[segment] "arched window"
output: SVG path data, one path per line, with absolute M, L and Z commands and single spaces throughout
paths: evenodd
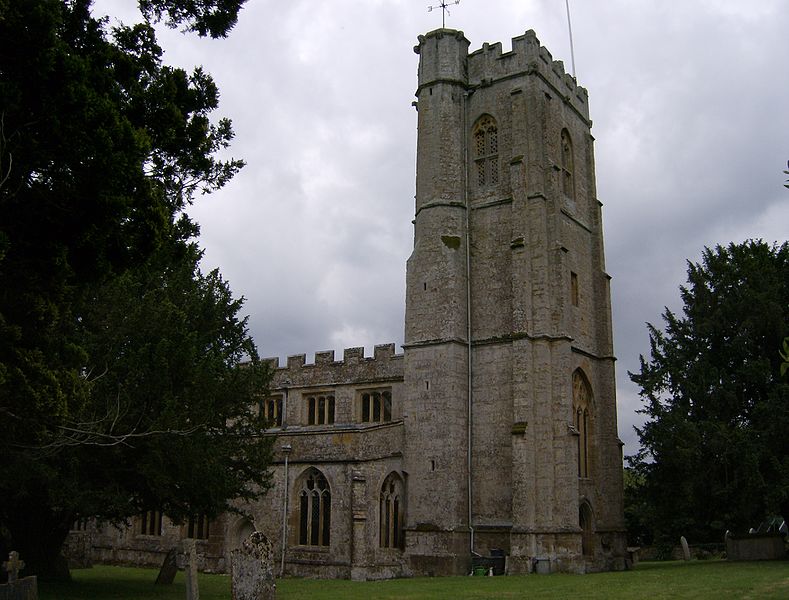
M 498 184 L 499 171 L 498 166 L 498 146 L 497 127 L 495 119 L 489 115 L 484 115 L 477 120 L 472 130 L 474 161 L 476 168 L 477 187 L 484 187 Z
M 381 490 L 379 514 L 380 518 L 380 546 L 386 548 L 403 548 L 404 541 L 403 534 L 404 507 L 403 503 L 404 495 L 403 482 L 400 476 L 393 472 L 385 479 Z
M 591 419 L 592 394 L 591 388 L 586 377 L 579 368 L 573 374 L 573 424 L 577 432 L 578 477 L 588 478 L 591 472 L 590 463 Z
M 566 129 L 562 129 L 561 134 L 561 164 L 562 190 L 564 195 L 569 198 L 575 199 L 574 162 L 573 145 L 569 133 Z
M 591 509 L 587 501 L 581 503 L 579 510 L 579 525 L 581 529 L 582 554 L 585 556 L 593 556 L 593 517 Z
M 329 546 L 331 525 L 331 495 L 328 483 L 324 475 L 315 468 L 310 468 L 300 477 L 301 483 L 298 488 L 299 504 L 299 544 L 309 546 Z

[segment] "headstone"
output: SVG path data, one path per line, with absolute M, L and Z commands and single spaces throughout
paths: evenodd
M 9 560 L 3 562 L 3 569 L 7 571 L 8 583 L 14 583 L 18 578 L 18 574 L 20 570 L 24 569 L 25 565 L 24 561 L 19 559 L 19 554 L 15 551 L 11 551 L 9 554 Z
M 8 561 L 2 563 L 3 568 L 7 573 L 9 583 L 0 585 L 0 600 L 38 600 L 37 580 L 37 576 L 25 577 L 20 579 L 18 576 L 20 570 L 24 569 L 25 565 L 24 561 L 20 560 L 18 552 L 14 551 L 10 552 Z
M 164 559 L 158 575 L 155 584 L 169 585 L 173 583 L 176 574 L 178 570 L 177 563 L 177 552 L 176 548 L 172 548 L 166 555 Z
M 197 560 L 196 543 L 194 539 L 185 539 L 182 543 L 182 548 L 186 558 L 185 572 L 186 578 L 186 600 L 199 600 L 199 592 L 197 576 Z
M 691 557 L 689 548 L 687 540 L 684 536 L 681 536 L 680 541 L 682 548 L 683 553 L 683 557 L 685 561 L 689 561 Z
M 231 580 L 232 600 L 276 600 L 276 587 L 274 579 L 274 565 L 272 544 L 264 534 L 256 531 L 243 541 L 240 548 L 231 551 Z

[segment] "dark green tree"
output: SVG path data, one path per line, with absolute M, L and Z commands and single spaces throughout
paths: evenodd
M 665 331 L 648 324 L 651 348 L 650 359 L 641 358 L 640 371 L 629 376 L 641 389 L 647 421 L 638 431 L 642 450 L 629 461 L 641 480 L 641 491 L 650 504 L 656 540 L 674 539 L 683 534 L 701 541 L 720 541 L 725 529 L 740 530 L 759 524 L 765 517 L 778 513 L 789 519 L 789 446 L 786 433 L 789 426 L 789 383 L 781 378 L 779 348 L 789 329 L 789 244 L 769 245 L 761 241 L 705 249 L 700 263 L 688 263 L 688 284 L 680 288 L 683 305 L 681 316 L 667 309 L 663 315 Z
M 107 20 L 91 16 L 89 0 L 35 0 L 0 2 L 0 456 L 0 539 L 20 552 L 32 571 L 45 574 L 56 571 L 60 546 L 73 519 L 93 516 L 116 523 L 144 509 L 162 509 L 176 519 L 198 512 L 216 515 L 238 498 L 251 498 L 265 489 L 269 443 L 259 436 L 263 424 L 253 409 L 255 399 L 267 379 L 230 289 L 217 273 L 201 274 L 198 268 L 200 252 L 193 240 L 199 231 L 183 212 L 195 195 L 221 188 L 244 163 L 216 158 L 233 137 L 229 120 L 210 121 L 219 94 L 211 78 L 199 68 L 192 73 L 164 65 L 152 26 L 147 22 L 108 29 Z M 244 0 L 148 0 L 140 3 L 144 16 L 205 35 L 224 36 L 233 25 Z

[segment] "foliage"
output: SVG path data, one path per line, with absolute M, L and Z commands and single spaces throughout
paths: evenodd
M 721 541 L 725 530 L 746 529 L 777 513 L 789 518 L 789 445 L 785 444 L 789 417 L 789 383 L 781 379 L 778 349 L 789 331 L 789 243 L 771 246 L 759 240 L 704 250 L 701 263 L 689 263 L 687 285 L 680 288 L 683 305 L 682 316 L 667 309 L 663 315 L 665 331 L 648 324 L 651 348 L 650 359 L 641 358 L 640 371 L 629 375 L 641 388 L 647 422 L 638 431 L 642 449 L 629 462 L 643 482 L 640 496 L 649 502 L 656 538 L 675 540 L 681 535 L 697 541 Z
M 625 466 L 623 475 L 624 487 L 624 513 L 627 532 L 627 539 L 628 545 L 638 547 L 651 545 L 653 541 L 653 533 L 651 525 L 653 521 L 650 504 L 644 496 L 644 475 L 631 468 Z
M 234 137 L 229 120 L 210 121 L 209 115 L 218 106 L 218 89 L 201 68 L 191 73 L 162 64 L 154 30 L 148 22 L 108 29 L 107 20 L 92 17 L 89 0 L 28 0 L 0 4 L 0 331 L 0 538 L 0 546 L 13 544 L 34 571 L 53 571 L 60 545 L 74 518 L 94 516 L 117 523 L 142 510 L 162 509 L 177 520 L 197 512 L 213 515 L 230 507 L 234 499 L 253 497 L 265 489 L 269 443 L 258 435 L 263 425 L 253 408 L 254 398 L 265 387 L 266 375 L 239 312 L 242 308 L 218 273 L 199 273 L 200 252 L 193 240 L 199 230 L 183 212 L 197 194 L 220 189 L 243 165 L 243 161 L 217 158 Z M 220 0 L 193 3 L 174 0 L 148 0 L 140 4 L 145 14 L 205 34 L 224 36 L 235 21 L 241 2 Z
M 789 590 L 789 582 L 786 578 L 786 566 L 783 561 L 759 562 L 685 561 L 658 563 L 641 563 L 632 571 L 589 574 L 583 577 L 569 574 L 542 576 L 408 578 L 383 581 L 320 580 L 297 578 L 277 579 L 277 597 L 281 600 L 309 598 L 315 600 L 384 600 L 407 599 L 434 600 L 448 599 L 463 600 L 539 598 L 543 600 L 564 600 L 568 598 L 581 598 L 607 600 L 646 598 L 657 600 L 681 598 L 707 599 L 734 598 L 785 599 Z M 185 593 L 183 574 L 178 574 L 173 586 L 154 586 L 157 570 L 98 566 L 91 569 L 76 571 L 73 584 L 40 584 L 40 597 L 44 600 L 60 600 L 133 598 L 137 600 L 182 599 Z M 204 600 L 223 600 L 230 597 L 230 581 L 228 576 L 199 574 L 200 597 Z

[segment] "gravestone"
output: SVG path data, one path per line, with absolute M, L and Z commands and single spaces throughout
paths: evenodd
M 19 559 L 19 554 L 15 551 L 11 551 L 9 554 L 9 560 L 3 562 L 3 568 L 7 573 L 7 577 L 8 583 L 14 583 L 18 578 L 19 571 L 25 569 L 25 562 Z
M 687 540 L 684 536 L 681 536 L 680 541 L 682 548 L 683 554 L 683 558 L 685 561 L 689 561 L 691 557 L 689 548 Z
M 18 575 L 20 570 L 24 569 L 25 565 L 24 561 L 20 560 L 18 552 L 10 551 L 8 561 L 4 561 L 2 564 L 3 569 L 7 572 L 8 583 L 0 585 L 0 600 L 38 600 L 37 577 L 35 576 L 26 577 L 19 579 Z
M 186 559 L 185 571 L 186 579 L 186 596 L 187 600 L 199 600 L 199 592 L 197 576 L 197 560 L 196 543 L 194 539 L 185 539 L 182 543 L 182 549 Z
M 177 563 L 177 552 L 176 548 L 172 548 L 166 555 L 164 559 L 158 575 L 155 584 L 169 585 L 173 583 L 176 574 L 178 570 Z
M 276 587 L 274 579 L 274 565 L 272 544 L 262 532 L 253 532 L 247 539 L 243 541 L 240 548 L 231 551 L 231 580 L 232 600 L 274 600 L 276 596 Z

